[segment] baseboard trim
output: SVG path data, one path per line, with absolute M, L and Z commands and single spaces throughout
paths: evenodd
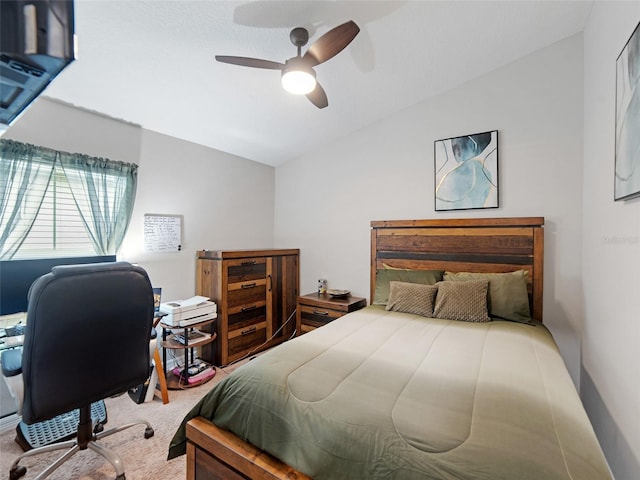
M 17 413 L 14 413 L 1 418 L 0 419 L 0 434 L 3 434 L 13 429 L 19 424 L 21 420 L 21 416 L 17 415 Z

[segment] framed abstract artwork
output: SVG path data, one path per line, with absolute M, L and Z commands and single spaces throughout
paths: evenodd
M 435 189 L 435 211 L 494 208 L 499 207 L 498 184 L 498 130 L 434 141 Z
M 616 105 L 615 128 L 615 160 L 614 197 L 615 201 L 634 197 L 640 195 L 640 55 L 640 22 L 632 34 L 616 61 Z

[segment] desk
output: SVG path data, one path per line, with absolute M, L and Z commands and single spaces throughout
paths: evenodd
M 9 328 L 21 324 L 23 325 L 26 324 L 27 314 L 26 312 L 13 313 L 15 314 L 4 315 L 0 316 L 0 328 Z
M 24 342 L 24 335 L 17 336 L 9 336 L 0 338 L 0 350 L 18 347 L 22 346 Z
M 0 350 L 22 346 L 24 341 L 24 335 L 19 335 L 15 336 L 7 335 L 6 329 L 7 330 L 18 325 L 25 325 L 27 316 L 26 312 L 22 312 L 13 314 L 0 316 L 0 329 L 5 333 L 0 339 Z

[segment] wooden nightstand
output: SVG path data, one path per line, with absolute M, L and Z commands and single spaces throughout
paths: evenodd
M 358 310 L 366 306 L 367 303 L 366 298 L 360 297 L 350 296 L 343 298 L 334 298 L 326 294 L 312 293 L 297 297 L 296 332 L 297 336 L 324 325 L 350 312 Z

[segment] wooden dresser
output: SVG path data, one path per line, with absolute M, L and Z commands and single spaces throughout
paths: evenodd
M 214 325 L 217 335 L 216 341 L 210 345 L 202 347 L 201 358 L 218 366 L 224 366 L 233 361 L 283 342 L 292 336 L 295 326 L 294 314 L 299 288 L 299 249 L 265 249 L 261 250 L 205 250 L 197 252 L 196 281 L 196 294 L 208 297 L 217 303 L 218 318 Z

